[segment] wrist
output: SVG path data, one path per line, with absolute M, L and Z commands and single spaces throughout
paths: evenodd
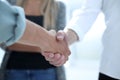
M 65 31 L 67 39 L 68 44 L 70 45 L 79 40 L 79 38 L 75 31 L 74 31 L 71 29 L 66 29 Z

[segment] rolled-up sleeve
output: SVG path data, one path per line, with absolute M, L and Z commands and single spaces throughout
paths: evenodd
M 9 4 L 3 1 L 0 1 L 0 43 L 3 43 L 7 46 L 11 45 L 17 41 L 21 38 L 25 30 L 26 26 L 25 19 L 24 10 L 21 8 L 16 6 L 12 6 Z

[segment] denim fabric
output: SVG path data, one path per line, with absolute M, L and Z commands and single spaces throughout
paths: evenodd
M 48 69 L 44 70 L 7 70 L 6 74 L 5 75 L 5 80 L 56 80 L 56 73 L 55 69 Z

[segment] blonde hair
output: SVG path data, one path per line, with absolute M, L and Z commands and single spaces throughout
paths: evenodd
M 56 0 L 40 0 L 41 2 L 40 11 L 43 12 L 44 20 L 44 26 L 42 26 L 48 30 L 52 29 L 56 29 L 57 25 L 56 27 L 56 21 L 58 13 L 58 4 Z M 20 6 L 24 8 L 26 3 L 28 0 L 16 0 L 16 5 Z

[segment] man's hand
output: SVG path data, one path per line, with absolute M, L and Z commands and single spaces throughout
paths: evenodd
M 46 42 L 49 44 L 50 48 L 45 50 L 48 50 L 44 52 L 58 53 L 62 54 L 66 56 L 70 55 L 71 52 L 70 52 L 68 44 L 66 38 L 63 38 L 62 40 L 58 40 L 62 38 L 59 38 L 59 35 L 58 37 L 59 33 L 55 34 L 57 33 L 53 30 L 52 30 L 48 32 L 50 33 L 48 34 L 52 37 L 54 37 L 54 38 L 52 38 L 49 42 Z M 53 49 L 53 52 L 49 50 L 49 49 Z M 51 40 L 54 39 L 55 38 L 55 42 L 54 40 Z M 54 52 L 54 50 L 55 50 L 55 51 Z
M 65 64 L 66 60 L 67 61 L 70 54 L 71 53 L 58 53 L 46 52 L 42 52 L 43 57 L 44 56 L 47 61 L 49 61 L 49 63 L 55 66 L 63 66 L 61 65 Z M 67 40 L 67 36 L 66 35 L 63 31 L 59 31 L 57 34 L 53 31 L 49 32 L 55 34 L 56 34 L 56 38 L 58 42 L 62 42 L 65 41 L 66 43 L 67 44 L 68 44 Z
M 64 53 L 60 54 L 62 53 L 57 53 L 55 54 L 51 52 L 43 52 L 43 56 L 45 56 L 45 59 L 49 61 L 51 65 L 52 64 L 56 66 L 61 66 L 62 65 L 67 61 L 70 54 L 71 53 Z M 57 32 L 56 35 L 56 39 L 60 42 L 64 41 L 65 40 L 68 45 L 69 43 L 69 45 L 77 41 L 78 40 L 79 40 L 77 35 L 76 34 L 73 30 L 69 30 L 66 32 L 65 32 L 61 30 Z M 65 54 L 67 55 L 64 55 Z
M 48 62 L 49 60 L 49 63 L 55 66 L 61 66 L 66 63 L 67 59 L 68 61 L 68 56 L 64 56 L 63 54 L 57 53 L 43 52 L 42 53 L 42 54 L 45 58 Z

